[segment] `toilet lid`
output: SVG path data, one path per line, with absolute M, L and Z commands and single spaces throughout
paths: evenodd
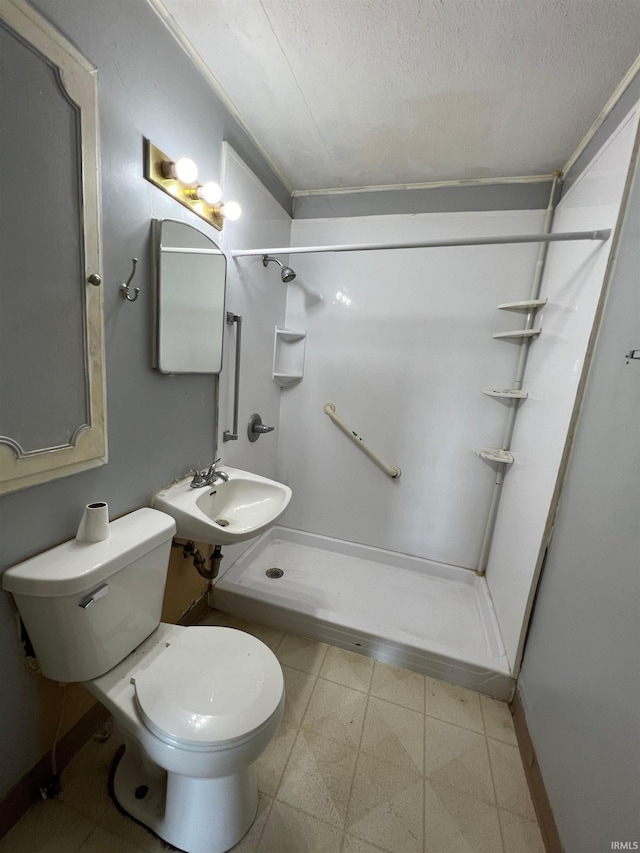
M 279 707 L 283 693 L 283 673 L 275 656 L 267 646 L 256 638 L 241 631 L 219 627 L 199 626 L 185 629 L 147 668 L 135 676 L 134 682 L 138 708 L 148 728 L 166 742 L 204 749 L 220 744 L 244 739 L 265 724 Z

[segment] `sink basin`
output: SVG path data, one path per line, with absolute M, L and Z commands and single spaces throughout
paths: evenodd
M 216 481 L 212 486 L 190 489 L 191 476 L 156 493 L 152 499 L 152 506 L 173 517 L 177 525 L 176 537 L 204 543 L 224 545 L 245 540 L 257 536 L 276 522 L 282 515 L 288 506 L 292 493 L 288 486 L 252 473 L 229 467 L 219 469 L 229 476 L 228 482 Z

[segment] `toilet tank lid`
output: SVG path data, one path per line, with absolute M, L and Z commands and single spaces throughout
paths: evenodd
M 40 597 L 59 597 L 90 590 L 104 580 L 164 542 L 172 538 L 176 530 L 175 520 L 165 513 L 151 508 L 142 508 L 113 521 L 109 525 L 110 536 L 105 540 L 97 543 L 85 543 L 71 540 L 8 569 L 2 576 L 2 587 L 13 594 Z

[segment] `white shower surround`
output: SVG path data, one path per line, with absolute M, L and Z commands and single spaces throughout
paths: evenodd
M 524 384 L 529 396 L 518 414 L 512 444 L 515 460 L 506 477 L 487 569 L 487 578 L 511 667 L 518 671 L 537 583 L 553 513 L 553 502 L 574 407 L 587 356 L 587 351 L 601 295 L 612 244 L 612 238 L 605 244 L 567 243 L 550 245 L 540 296 L 549 300 L 537 317 L 543 332 L 531 348 Z M 562 231 L 582 229 L 616 228 L 638 127 L 637 106 L 606 142 L 557 207 L 552 231 Z
M 536 246 L 507 246 L 295 256 L 296 284 L 287 286 L 286 326 L 308 330 L 304 382 L 281 391 L 276 477 L 291 486 L 295 497 L 283 520 L 287 528 L 260 538 L 219 578 L 211 597 L 216 606 L 508 699 L 539 569 L 539 553 L 612 242 L 604 245 L 566 244 L 551 247 L 541 295 L 550 301 L 538 318 L 544 331 L 532 347 L 525 384 L 530 396 L 521 406 L 512 445 L 516 461 L 507 477 L 485 583 L 474 575 L 495 469 L 473 456 L 473 446 L 500 446 L 506 411 L 503 404 L 482 394 L 483 387 L 510 387 L 519 348 L 492 340 L 491 332 L 517 328 L 519 315 L 494 310 L 497 303 L 528 298 Z M 542 210 L 293 221 L 293 245 L 428 239 L 455 236 L 540 231 Z M 616 227 L 637 125 L 635 113 L 621 125 L 559 207 L 553 230 Z M 323 415 L 322 406 L 331 399 L 354 428 L 403 471 L 401 480 L 389 480 Z M 455 587 L 469 597 L 466 606 L 487 614 L 470 633 L 464 607 L 448 617 L 457 630 L 442 644 L 428 630 L 446 611 Z M 289 577 L 276 588 L 264 577 L 265 561 L 282 565 Z M 261 375 L 269 369 L 270 354 L 263 345 L 251 354 Z M 257 264 L 246 257 L 235 264 Z M 347 294 L 350 305 L 335 295 Z
M 528 297 L 537 251 L 536 244 L 456 248 L 398 250 L 291 256 L 299 277 L 288 288 L 286 326 L 307 330 L 304 381 L 282 392 L 278 446 L 277 477 L 291 486 L 294 496 L 284 523 L 290 527 L 471 569 L 476 567 L 494 476 L 494 468 L 474 455 L 473 446 L 499 446 L 506 413 L 504 404 L 483 394 L 484 386 L 508 387 L 516 370 L 517 346 L 492 340 L 492 332 L 513 329 L 514 318 L 496 310 L 497 303 Z M 540 232 L 543 211 L 500 211 L 304 220 L 292 222 L 292 244 L 299 245 L 388 242 Z M 402 478 L 392 481 L 343 436 L 322 410 L 326 401 L 334 402 L 341 417 L 387 462 L 402 469 Z M 336 293 L 345 293 L 351 304 L 341 301 Z

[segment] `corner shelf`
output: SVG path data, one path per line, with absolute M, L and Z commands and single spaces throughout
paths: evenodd
M 492 462 L 496 462 L 509 465 L 514 463 L 514 457 L 509 451 L 495 448 L 474 448 L 474 452 L 481 458 Z
M 297 374 L 278 373 L 274 372 L 272 377 L 275 382 L 281 387 L 286 387 L 295 384 L 303 379 L 303 373 Z
M 513 464 L 514 458 L 509 450 L 497 448 L 474 448 L 474 453 L 486 461 L 509 465 Z M 493 340 L 523 340 L 522 346 L 527 346 L 531 340 L 541 334 L 541 327 L 493 333 Z M 496 307 L 500 310 L 532 313 L 547 304 L 547 298 L 501 303 Z M 517 401 L 528 398 L 528 392 L 513 388 L 499 389 L 485 387 L 482 393 L 495 398 L 500 398 Z M 517 404 L 513 404 L 516 408 L 517 415 Z
M 275 326 L 274 345 L 273 368 L 272 378 L 281 388 L 288 387 L 302 381 L 304 374 L 304 367 L 306 343 L 306 330 L 291 329 Z
M 547 304 L 548 300 L 544 299 L 533 300 L 510 302 L 500 304 L 496 307 L 500 310 L 523 311 L 530 311 L 535 310 Z
M 289 342 L 295 342 L 306 338 L 306 330 L 297 330 L 280 327 L 276 327 L 275 331 L 276 339 L 279 338 L 284 341 Z
M 528 396 L 528 392 L 514 389 L 507 389 L 501 390 L 490 388 L 484 388 L 483 393 L 489 396 L 502 398 L 515 399 L 526 399 Z
M 527 338 L 531 338 L 537 336 L 541 333 L 541 328 L 536 328 L 530 329 L 509 331 L 505 332 L 493 333 L 493 339 L 506 339 Z

